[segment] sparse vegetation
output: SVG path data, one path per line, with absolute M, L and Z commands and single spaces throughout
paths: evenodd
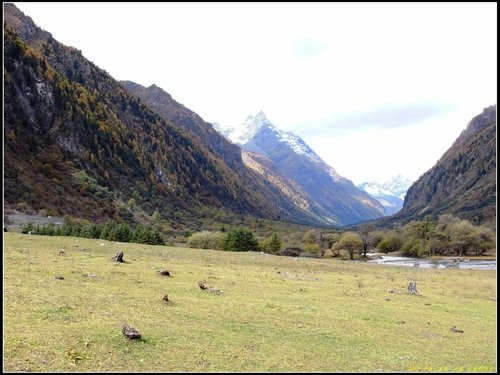
M 325 258 L 318 259 L 281 257 L 255 252 L 231 252 L 113 242 L 97 239 L 39 236 L 9 232 L 4 234 L 4 314 L 3 318 L 4 372 L 397 372 L 496 372 L 496 272 L 479 270 L 402 268 Z M 121 334 L 124 323 L 134 327 L 142 336 L 137 340 L 130 340 Z M 208 293 L 197 285 L 201 279 L 224 293 Z M 410 280 L 417 280 L 419 296 L 409 295 L 406 288 Z M 119 251 L 125 252 L 126 263 L 113 262 L 110 258 Z M 168 279 L 158 276 L 157 270 L 166 266 L 174 276 Z M 457 326 L 464 333 L 457 334 L 449 329 Z M 169 302 L 162 299 L 167 293 Z

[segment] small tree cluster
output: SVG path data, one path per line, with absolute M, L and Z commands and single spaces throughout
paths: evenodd
M 248 230 L 239 228 L 241 229 L 232 229 L 226 236 L 223 241 L 222 248 L 226 251 L 259 251 L 260 249 L 259 244 L 257 240 L 254 236 L 252 232 Z
M 318 230 L 312 229 L 314 230 L 309 230 L 304 234 L 302 238 L 303 248 L 306 253 L 310 253 L 316 256 L 321 257 L 325 255 L 325 249 L 330 248 L 330 241 L 327 235 L 322 233 Z
M 343 233 L 340 237 L 339 241 L 334 245 L 335 249 L 340 250 L 347 250 L 351 259 L 353 259 L 356 251 L 360 254 L 363 249 L 363 240 L 359 234 L 351 231 Z
M 450 214 L 445 214 L 440 216 L 437 222 L 433 222 L 428 218 L 422 221 L 412 221 L 404 226 L 381 234 L 380 231 L 374 232 L 372 238 L 374 241 L 371 243 L 380 251 L 387 253 L 401 250 L 401 255 L 417 257 L 436 255 L 457 255 L 461 256 L 472 255 L 481 255 L 490 250 L 496 248 L 496 237 L 494 231 L 487 227 L 483 226 L 475 226 L 468 221 L 456 217 Z
M 165 245 L 165 241 L 157 230 L 151 229 L 140 225 L 132 229 L 128 224 L 118 224 L 109 220 L 106 224 L 102 225 L 91 224 L 85 225 L 81 225 L 77 223 L 66 223 L 61 226 L 55 226 L 52 222 L 45 226 L 36 226 L 35 228 L 31 222 L 21 228 L 22 233 L 27 233 L 31 230 L 40 235 L 59 236 L 67 236 L 91 238 L 120 242 L 129 242 L 156 245 Z

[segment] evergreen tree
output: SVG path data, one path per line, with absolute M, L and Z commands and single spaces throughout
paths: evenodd
M 278 234 L 273 234 L 273 235 L 269 244 L 269 249 L 271 253 L 276 253 L 280 251 L 282 246 L 282 243 L 280 239 L 277 235 Z
M 223 249 L 227 251 L 259 251 L 259 245 L 257 240 L 251 231 L 244 229 L 232 229 L 227 235 L 223 242 Z

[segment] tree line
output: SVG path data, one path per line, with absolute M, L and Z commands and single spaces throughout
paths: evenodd
M 66 223 L 60 226 L 55 226 L 52 222 L 45 226 L 35 225 L 28 223 L 21 227 L 21 233 L 33 233 L 38 235 L 59 236 L 70 236 L 121 242 L 128 242 L 155 245 L 165 245 L 165 241 L 157 230 L 140 225 L 132 227 L 127 224 L 123 223 L 118 224 L 112 221 L 109 221 L 104 224 L 91 224 L 83 225 L 76 223 Z
M 346 249 L 352 259 L 356 252 L 366 254 L 367 250 L 372 249 L 383 253 L 398 252 L 403 256 L 420 257 L 440 255 L 468 256 L 475 255 L 481 255 L 496 248 L 496 234 L 492 229 L 483 225 L 477 227 L 467 220 L 461 219 L 450 214 L 442 214 L 436 222 L 427 218 L 421 221 L 412 221 L 403 226 L 397 224 L 390 230 L 370 230 L 369 224 L 356 232 L 352 231 L 345 232 L 339 236 L 338 240 L 333 247 L 334 250 Z
M 249 229 L 235 229 L 228 233 L 217 231 L 203 231 L 192 234 L 188 239 L 188 245 L 194 248 L 239 251 L 262 251 L 278 255 L 311 256 L 323 257 L 329 252 L 334 257 L 340 257 L 346 254 L 352 259 L 357 255 L 367 256 L 367 251 L 389 253 L 397 252 L 401 255 L 413 257 L 444 256 L 450 255 L 457 256 L 483 255 L 487 252 L 496 248 L 496 234 L 492 229 L 486 226 L 476 226 L 468 221 L 449 214 L 443 214 L 435 221 L 428 218 L 421 221 L 412 221 L 405 225 L 396 224 L 392 229 L 386 230 L 377 229 L 369 224 L 362 225 L 356 230 L 351 231 L 311 229 L 305 232 L 298 241 L 289 241 L 285 235 L 281 238 L 275 234 L 267 237 L 259 242 Z
M 232 251 L 261 251 L 272 254 L 282 255 L 323 257 L 329 252 L 334 257 L 347 255 L 352 259 L 357 255 L 366 256 L 367 252 L 399 253 L 400 255 L 413 257 L 440 256 L 462 256 L 481 255 L 496 248 L 496 233 L 488 226 L 476 226 L 468 221 L 449 214 L 443 214 L 435 222 L 429 218 L 419 221 L 412 221 L 405 225 L 394 225 L 392 229 L 386 230 L 377 229 L 369 224 L 361 225 L 356 231 L 325 230 L 311 229 L 302 234 L 299 240 L 291 241 L 286 236 L 280 237 L 275 233 L 259 240 L 250 229 L 238 228 L 228 231 L 209 231 L 205 230 L 191 234 L 187 240 L 187 245 L 192 248 Z M 109 221 L 105 225 L 69 223 L 57 227 L 52 223 L 45 226 L 35 226 L 29 223 L 21 227 L 22 233 L 34 233 L 42 235 L 69 236 L 104 239 L 109 241 L 128 242 L 157 245 L 166 245 L 159 231 L 140 225 L 134 228 L 126 224 Z

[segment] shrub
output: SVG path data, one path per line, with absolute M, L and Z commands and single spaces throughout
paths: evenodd
M 317 255 L 321 255 L 322 251 L 321 246 L 316 243 L 305 243 L 304 246 L 304 251 L 307 253 L 314 254 L 315 258 Z
M 260 250 L 258 242 L 251 231 L 244 229 L 232 229 L 226 236 L 223 241 L 222 249 L 228 251 L 258 251 Z
M 262 242 L 260 246 L 262 250 L 268 253 L 274 254 L 278 253 L 281 249 L 282 245 L 282 242 L 280 238 L 275 234 L 274 234 L 270 237 L 266 238 L 266 240 Z
M 301 254 L 303 250 L 301 248 L 295 247 L 288 247 L 284 249 L 279 251 L 277 254 L 277 255 L 288 256 L 297 257 Z
M 380 251 L 387 253 L 397 251 L 399 251 L 402 245 L 402 241 L 400 237 L 397 233 L 393 232 L 388 232 L 384 237 L 379 243 L 377 247 Z
M 409 238 L 404 244 L 401 248 L 401 254 L 405 256 L 416 257 L 422 257 L 426 254 L 428 253 L 428 249 L 423 240 L 416 238 Z
M 219 232 L 202 231 L 202 232 L 195 233 L 190 236 L 187 241 L 189 247 L 193 248 L 206 249 L 212 249 L 216 250 L 222 248 L 222 243 L 224 239 L 225 235 L 223 233 Z
M 33 230 L 35 229 L 33 223 L 29 222 L 21 226 L 21 233 L 26 234 L 27 234 L 31 231 L 35 231 Z
M 354 253 L 357 249 L 359 252 L 363 250 L 363 241 L 359 235 L 359 234 L 349 231 L 342 234 L 339 241 L 335 246 L 338 249 L 346 249 L 349 253 L 350 259 L 354 259 Z

